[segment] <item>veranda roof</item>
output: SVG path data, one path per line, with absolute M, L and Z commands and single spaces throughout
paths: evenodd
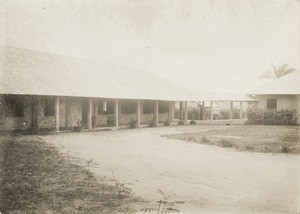
M 138 69 L 115 65 L 84 59 L 25 49 L 7 46 L 2 46 L 0 52 L 0 94 L 17 94 L 40 95 L 70 96 L 87 97 L 115 98 L 120 99 L 140 99 L 159 100 L 182 101 L 193 101 L 192 93 L 186 89 L 175 84 L 144 71 Z
M 197 92 L 193 94 L 195 95 L 194 96 L 197 101 L 245 101 L 249 102 L 254 101 L 259 101 L 253 97 L 254 96 L 249 95 L 234 93 L 223 93 L 205 92 Z
M 260 94 L 270 94 L 289 95 L 300 95 L 300 74 L 299 72 L 295 72 L 286 75 L 264 85 L 254 90 L 249 92 L 249 94 L 259 95 Z

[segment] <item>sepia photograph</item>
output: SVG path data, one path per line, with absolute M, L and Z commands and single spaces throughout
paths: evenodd
M 283 213 L 300 214 L 300 0 L 0 0 L 0 214 L 158 214 L 175 213 L 190 214 L 213 213 Z

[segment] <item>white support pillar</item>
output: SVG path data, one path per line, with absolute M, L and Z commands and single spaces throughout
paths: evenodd
M 60 102 L 60 98 L 57 96 L 55 100 L 55 115 L 56 127 L 56 131 L 58 134 L 59 130 L 59 110 Z
M 202 107 L 203 106 L 199 105 L 199 101 L 198 104 L 197 104 L 199 108 L 199 117 L 196 119 L 201 120 L 202 116 L 201 114 L 202 112 Z
M 137 109 L 136 107 L 137 113 L 137 126 L 139 129 L 141 122 L 141 102 L 139 99 L 137 102 Z
M 99 108 L 98 103 L 98 99 L 95 99 L 94 102 L 94 110 L 95 124 L 96 126 L 96 123 L 98 115 L 98 110 Z
M 205 101 L 203 101 L 202 104 L 202 111 L 201 109 L 202 113 L 202 120 L 206 119 L 205 118 L 205 109 L 206 111 L 205 105 Z
M 181 100 L 179 103 L 179 120 L 183 120 L 183 103 Z
M 187 111 L 188 113 L 187 109 L 188 103 L 186 100 L 184 108 L 184 118 L 185 122 L 187 122 L 188 116 Z
M 92 111 L 93 113 L 92 108 L 93 105 L 92 98 L 89 98 L 88 101 L 88 107 L 87 111 L 88 109 L 87 116 L 87 129 L 91 130 L 92 128 Z
M 233 101 L 230 101 L 230 123 L 232 126 L 233 122 Z
M 158 124 L 158 101 L 155 101 L 154 111 L 154 115 L 156 127 Z
M 169 104 L 168 107 L 169 107 L 168 112 L 168 119 L 170 122 L 171 125 L 173 121 L 173 102 L 171 101 L 167 104 Z
M 119 104 L 118 100 L 115 100 L 115 106 L 114 104 L 115 110 L 114 108 L 115 112 L 115 124 L 116 128 L 119 128 Z
M 173 101 L 172 106 L 172 124 L 174 124 L 175 114 L 176 103 L 177 102 Z
M 240 119 L 243 119 L 243 101 L 240 101 Z
M 210 101 L 210 119 L 212 125 L 213 117 L 213 101 Z

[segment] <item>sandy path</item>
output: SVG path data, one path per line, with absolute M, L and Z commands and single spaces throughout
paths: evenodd
M 185 205 L 178 207 L 182 213 L 217 212 L 234 212 L 273 213 L 300 212 L 299 198 L 300 188 L 300 156 L 293 155 L 240 152 L 229 149 L 190 143 L 161 137 L 161 134 L 206 131 L 212 129 L 229 128 L 224 126 L 191 126 L 187 127 L 167 127 L 146 129 L 82 133 L 65 133 L 57 135 L 43 136 L 45 140 L 54 144 L 63 151 L 75 156 L 86 159 L 93 159 L 93 166 L 91 170 L 97 174 L 112 178 L 109 166 L 113 167 L 117 180 L 130 182 L 135 195 L 154 202 L 161 198 L 156 189 L 160 189 L 166 194 L 172 195 L 172 199 L 187 201 Z

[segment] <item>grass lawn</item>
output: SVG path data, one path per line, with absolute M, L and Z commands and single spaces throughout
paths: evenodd
M 232 148 L 239 150 L 243 150 L 259 152 L 274 153 L 287 153 L 300 154 L 300 127 L 294 126 L 259 126 L 251 125 L 247 126 L 232 127 L 228 129 L 208 131 L 209 132 L 195 133 L 173 134 L 163 135 L 168 138 L 173 138 L 201 144 L 213 145 Z
M 2 138 L 0 135 L 0 167 L 1 173 L 0 182 L 0 212 L 3 213 L 132 213 L 130 206 L 132 198 L 127 194 L 120 193 L 116 190 L 116 186 L 111 186 L 100 183 L 92 173 L 87 168 L 77 164 L 66 156 L 61 155 L 55 148 L 44 142 L 29 140 L 17 140 L 12 137 Z

